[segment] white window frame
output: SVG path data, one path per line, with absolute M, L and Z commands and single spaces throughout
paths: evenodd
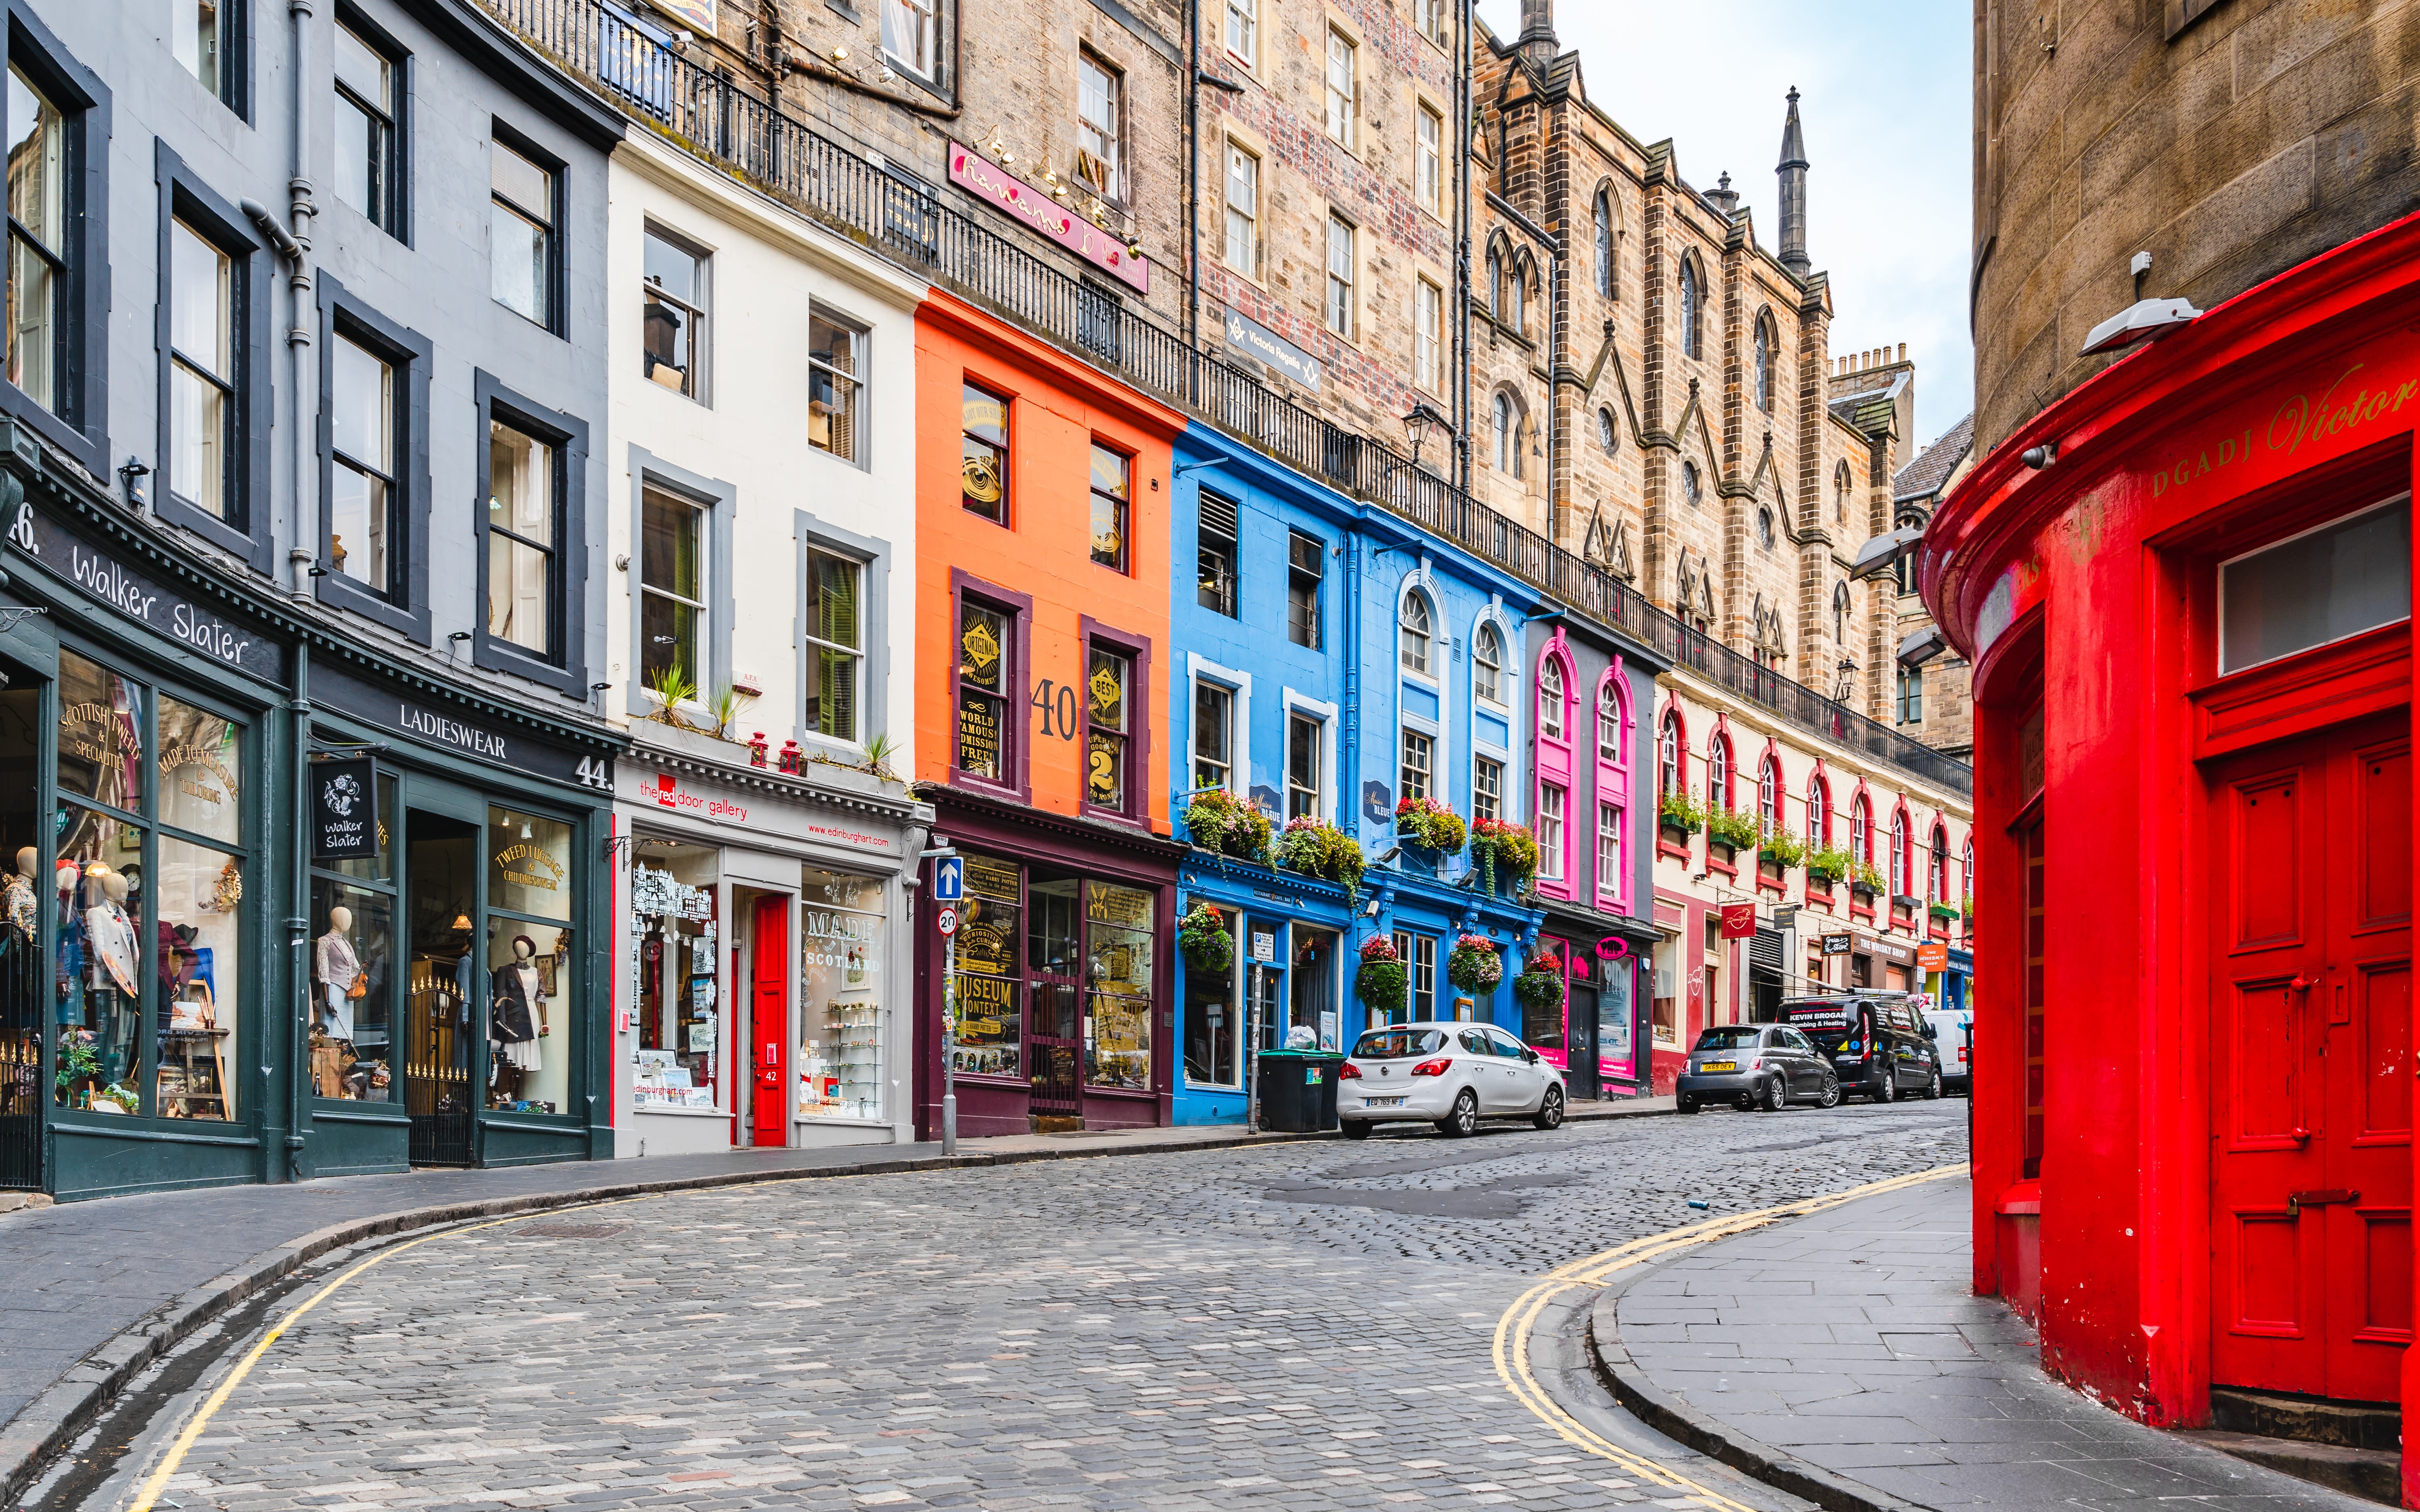
M 1235 791 L 1236 760 L 1233 710 L 1234 688 L 1214 678 L 1196 678 L 1192 680 L 1188 738 L 1188 792 L 1198 794 L 1214 787 L 1232 793 Z M 1224 702 L 1217 732 L 1206 731 L 1202 710 L 1205 692 Z M 1204 734 L 1214 733 L 1221 735 L 1222 757 L 1205 756 L 1202 742 Z M 1206 784 L 1202 780 L 1205 764 L 1219 767 L 1221 775 L 1218 781 Z
M 1440 802 L 1438 792 L 1438 737 L 1434 732 L 1406 721 L 1399 726 L 1397 776 L 1398 802 L 1414 796 Z M 1425 744 L 1425 764 L 1421 769 L 1423 792 L 1418 795 L 1411 794 L 1404 778 L 1411 768 L 1412 742 L 1415 738 Z
M 1506 761 L 1499 755 L 1482 751 L 1475 753 L 1472 759 L 1471 814 L 1473 821 L 1485 816 L 1501 821 L 1504 817 Z M 1490 814 L 1481 814 L 1479 810 L 1480 787 L 1479 773 L 1482 764 L 1495 767 L 1496 783 L 1491 795 L 1495 810 Z
M 1336 757 L 1338 706 L 1286 688 L 1280 695 L 1285 719 L 1287 745 L 1282 758 L 1286 764 L 1282 777 L 1285 783 L 1285 812 L 1292 818 L 1292 730 L 1297 718 L 1315 724 L 1319 731 L 1320 784 L 1316 792 L 1315 816 L 1332 824 L 1339 822 L 1336 812 L 1338 795 L 1333 791 Z
M 1218 664 L 1197 654 L 1188 654 L 1186 670 L 1185 787 L 1192 787 L 1194 686 L 1204 681 L 1223 687 L 1231 693 L 1229 711 L 1229 779 L 1225 790 L 1239 797 L 1248 797 L 1249 780 L 1248 746 L 1250 718 L 1251 673 Z
M 653 385 L 711 408 L 707 354 L 711 322 L 713 255 L 688 239 L 649 220 L 644 224 L 641 281 L 644 301 L 659 301 L 689 320 L 688 370 L 682 386 L 664 384 L 644 368 L 644 301 L 642 308 L 642 348 L 643 373 Z M 644 249 L 649 239 L 693 260 L 697 270 L 699 303 L 668 292 L 645 279 Z
M 1249 70 L 1256 65 L 1259 22 L 1258 11 L 1259 0 L 1225 0 L 1222 41 L 1229 55 Z
M 1535 837 L 1540 855 L 1540 880 L 1559 882 L 1564 879 L 1570 798 L 1570 790 L 1567 784 L 1544 782 L 1539 786 L 1539 809 Z
M 1326 219 L 1323 320 L 1330 332 L 1349 342 L 1357 339 L 1357 279 L 1358 226 L 1332 208 Z
M 1400 594 L 1398 605 L 1398 666 L 1400 672 L 1433 684 L 1436 682 L 1436 610 L 1424 588 L 1416 584 L 1406 586 Z M 1408 658 L 1408 638 L 1415 635 L 1420 638 L 1421 657 L 1417 667 Z M 1410 622 L 1409 608 L 1417 598 L 1424 614 L 1423 624 L 1416 628 Z
M 1595 854 L 1597 874 L 1594 887 L 1600 895 L 1618 895 L 1621 890 L 1622 857 L 1622 829 L 1627 817 L 1621 806 L 1599 800 Z
M 1501 629 L 1491 620 L 1482 620 L 1472 633 L 1472 691 L 1474 702 L 1499 709 L 1509 707 L 1504 684 L 1505 640 Z M 1482 655 L 1483 648 L 1491 639 L 1495 646 L 1493 657 Z M 1492 687 L 1482 686 L 1481 675 L 1482 669 L 1488 673 Z
M 1258 228 L 1263 161 L 1261 155 L 1234 138 L 1228 137 L 1224 182 L 1225 235 L 1222 259 L 1229 268 L 1249 279 L 1256 279 L 1260 246 Z M 1249 181 L 1243 186 L 1248 204 L 1237 204 L 1238 169 L 1247 167 Z
M 811 339 L 807 349 L 811 383 L 815 375 L 829 373 L 836 385 L 845 382 L 854 390 L 855 409 L 853 412 L 852 450 L 847 456 L 830 447 L 815 446 L 810 439 L 810 449 L 861 469 L 870 469 L 871 428 L 869 424 L 872 332 L 868 324 L 845 315 L 819 301 L 810 301 L 810 321 L 819 319 L 835 328 L 852 332 L 860 358 L 859 372 L 845 375 L 815 359 Z
M 804 542 L 806 571 L 812 575 L 814 558 L 820 557 L 849 564 L 857 574 L 856 581 L 861 643 L 853 647 L 814 634 L 801 602 L 799 631 L 803 657 L 811 657 L 815 650 L 834 651 L 850 658 L 856 733 L 853 736 L 834 735 L 812 729 L 801 732 L 816 742 L 861 749 L 877 722 L 868 702 L 874 691 L 870 682 L 867 641 L 882 628 L 872 624 L 876 564 L 858 554 L 812 538 Z M 804 712 L 803 697 L 798 717 L 803 727 Z M 803 675 L 812 676 L 812 663 L 801 670 Z
M 938 80 L 939 28 L 937 0 L 876 0 L 881 8 L 879 28 L 883 56 L 901 70 L 929 82 Z M 898 51 L 893 45 L 894 19 L 914 23 L 915 34 L 905 43 L 923 57 Z
M 1423 392 L 1438 397 L 1444 397 L 1444 345 L 1442 328 L 1443 292 L 1438 285 L 1424 275 L 1417 278 L 1415 299 L 1415 384 Z
M 1105 200 L 1124 204 L 1126 198 L 1122 147 L 1125 75 L 1091 51 L 1085 50 L 1078 53 L 1077 133 L 1078 150 L 1094 157 L 1101 164 L 1105 183 L 1094 186 Z M 1106 110 L 1106 120 L 1095 120 L 1091 114 L 1092 85 L 1096 74 L 1101 83 L 1100 95 Z M 1099 150 L 1084 146 L 1088 135 L 1096 141 Z
M 1440 214 L 1443 202 L 1443 165 L 1444 115 L 1423 99 L 1416 106 L 1415 166 L 1415 198 L 1421 208 L 1433 215 Z
M 1332 23 L 1327 29 L 1323 62 L 1324 127 L 1327 137 L 1349 152 L 1357 151 L 1358 78 L 1358 42 Z

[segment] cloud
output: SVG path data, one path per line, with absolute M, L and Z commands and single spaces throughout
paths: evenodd
M 1967 323 L 1967 281 L 1971 259 L 1971 14 L 1941 0 L 1864 0 L 1811 6 L 1776 0 L 1701 0 L 1671 7 L 1563 0 L 1554 18 L 1561 47 L 1578 52 L 1590 100 L 1644 145 L 1671 138 L 1680 175 L 1694 187 L 1710 188 L 1728 170 L 1764 246 L 1777 242 L 1776 162 L 1788 89 L 1798 87 L 1808 158 L 1808 252 L 1816 268 L 1829 272 L 1835 315 L 1830 347 L 1837 356 L 1905 341 L 1917 366 L 1917 445 L 1950 428 L 1972 406 L 1972 350 Z M 1518 35 L 1519 0 L 1481 0 L 1478 12 L 1500 39 Z

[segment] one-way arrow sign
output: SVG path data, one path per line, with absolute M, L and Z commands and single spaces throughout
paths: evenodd
M 935 860 L 931 895 L 933 900 L 939 903 L 954 903 L 963 900 L 963 857 L 946 856 Z

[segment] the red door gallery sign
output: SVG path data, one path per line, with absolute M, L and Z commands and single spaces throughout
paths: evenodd
M 960 142 L 951 142 L 948 170 L 951 181 L 992 205 L 995 208 L 1092 262 L 1141 293 L 1148 293 L 1149 261 L 1129 250 L 1128 244 L 1055 202 L 1047 193 L 1029 184 Z
M 1752 939 L 1757 932 L 1757 908 L 1753 902 L 1720 905 L 1721 937 L 1726 940 Z

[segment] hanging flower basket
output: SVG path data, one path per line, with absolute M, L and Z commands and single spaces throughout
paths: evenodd
M 1514 997 L 1526 1009 L 1544 1012 L 1560 1007 L 1565 997 L 1565 986 L 1559 961 L 1550 956 L 1532 959 L 1524 971 L 1513 980 Z
M 1505 972 L 1497 943 L 1481 935 L 1465 933 L 1459 936 L 1448 961 L 1448 979 L 1453 985 L 1475 998 L 1492 992 L 1501 981 Z
M 1403 1010 L 1408 979 L 1398 953 L 1388 935 L 1373 935 L 1360 947 L 1360 962 L 1355 980 L 1355 996 L 1373 1013 L 1388 1018 Z
M 1478 873 L 1480 889 L 1490 895 L 1512 897 L 1536 873 L 1541 856 L 1535 838 L 1528 826 L 1482 818 L 1474 823 L 1468 845 L 1473 865 Z
M 1306 814 L 1289 821 L 1274 845 L 1275 859 L 1288 869 L 1344 886 L 1351 900 L 1357 901 L 1365 861 L 1359 843 L 1339 827 Z
M 1198 904 L 1181 918 L 1178 928 L 1178 944 L 1189 969 L 1213 975 L 1225 975 L 1233 964 L 1233 941 L 1224 918 L 1216 907 L 1205 903 Z
M 1432 798 L 1405 798 L 1398 804 L 1396 811 L 1396 832 L 1401 839 L 1445 857 L 1462 853 L 1469 836 L 1463 818 Z

